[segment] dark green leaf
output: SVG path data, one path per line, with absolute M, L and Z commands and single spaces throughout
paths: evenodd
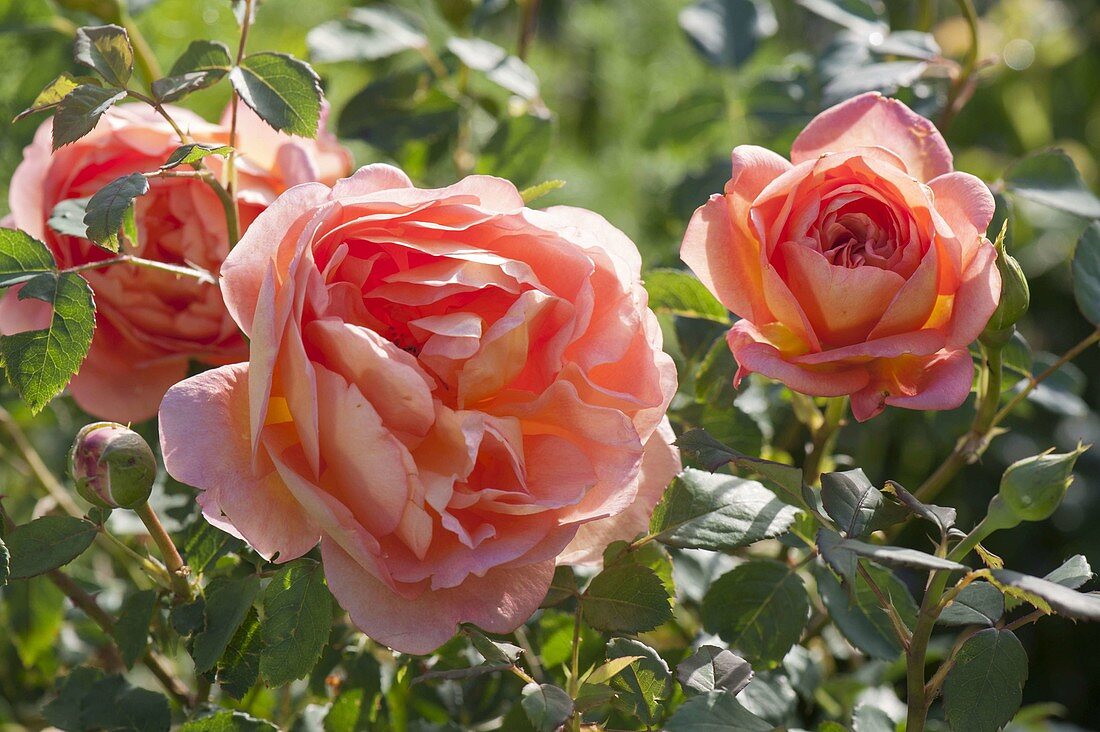
M 736 695 L 753 679 L 754 674 L 750 664 L 729 650 L 710 645 L 703 645 L 692 655 L 677 666 L 677 677 L 685 688 L 700 693 L 723 691 Z
M 861 469 L 857 468 L 852 470 L 842 472 L 826 473 L 821 476 L 821 499 L 826 512 L 836 523 L 838 527 L 846 536 L 855 537 L 864 535 L 870 527 L 878 509 L 883 503 L 882 494 L 870 481 Z
M 977 625 L 992 626 L 999 621 L 1005 610 L 1005 598 L 999 590 L 988 582 L 976 581 L 967 585 L 943 611 L 936 622 L 945 625 Z
M 798 701 L 797 695 L 789 679 L 779 670 L 771 670 L 759 674 L 752 683 L 745 688 L 738 698 L 739 702 L 749 711 L 768 722 L 781 727 L 791 720 Z
M 199 597 L 194 601 L 173 606 L 169 614 L 169 619 L 173 629 L 182 636 L 191 635 L 202 629 L 204 624 L 205 602 L 204 598 Z
M 176 62 L 166 78 L 156 80 L 151 84 L 154 97 L 163 102 L 175 101 L 192 92 L 215 84 L 228 73 L 232 65 L 229 49 L 223 43 L 206 40 L 197 40 L 192 42 Z
M 259 578 L 253 575 L 235 579 L 217 576 L 205 589 L 204 628 L 195 637 L 192 653 L 197 672 L 204 673 L 212 669 L 225 650 L 246 617 L 259 590 Z
M 1057 568 L 1045 576 L 1045 580 L 1076 590 L 1094 577 L 1091 568 L 1086 558 L 1081 555 L 1074 555 Z
M 263 599 L 264 617 L 262 628 L 264 643 L 260 665 L 261 673 L 269 686 L 279 686 L 306 675 L 316 663 L 327 640 L 332 624 L 331 596 L 326 586 L 321 565 L 308 559 L 300 559 L 283 566 L 275 575 L 265 590 Z
M 0 588 L 7 584 L 10 574 L 10 554 L 3 540 L 0 540 Z
M 18 660 L 26 668 L 31 669 L 45 656 L 56 649 L 57 638 L 63 624 L 65 597 L 53 583 L 45 578 L 13 582 L 3 589 L 3 600 L 0 604 L 0 627 L 4 636 L 15 648 Z
M 1021 703 L 1023 687 L 1028 675 L 1028 661 L 1026 652 L 1012 631 L 990 628 L 976 633 L 964 643 L 944 683 L 944 705 L 947 719 L 952 729 L 969 732 L 996 732 L 1010 721 Z
M 145 689 L 133 687 L 119 675 L 105 676 L 100 671 L 88 668 L 76 668 L 61 684 L 58 697 L 45 706 L 43 714 L 52 725 L 73 732 L 96 729 L 119 730 L 139 730 L 153 732 L 167 732 L 171 723 L 171 715 L 167 699 L 160 694 Z
M 805 506 L 803 495 L 802 470 L 794 466 L 745 455 L 719 442 L 702 429 L 687 430 L 675 443 L 686 453 L 696 456 L 698 462 L 712 473 L 725 464 L 734 463 L 739 469 L 756 474 L 778 489 L 777 493 L 785 502 L 798 506 Z
M 114 631 L 115 638 L 125 664 L 129 668 L 143 655 L 148 644 L 149 630 L 157 600 L 157 593 L 152 589 L 130 593 L 124 600 Z
M 507 117 L 501 121 L 497 129 L 481 151 L 476 168 L 476 173 L 494 175 L 508 179 L 518 185 L 523 185 L 534 179 L 548 152 L 552 137 L 552 124 L 550 118 L 531 114 Z
M 501 663 L 514 664 L 523 653 L 523 649 L 515 645 L 490 639 L 474 627 L 466 625 L 464 630 L 474 647 L 486 662 L 497 664 Z
M 179 728 L 179 732 L 264 732 L 268 730 L 278 730 L 276 726 L 264 720 L 255 718 L 243 712 L 224 710 L 210 715 L 186 722 Z
M 81 83 L 69 73 L 62 73 L 43 89 L 28 108 L 14 118 L 13 123 L 31 114 L 58 106 L 63 98 Z
M 743 707 L 736 697 L 725 692 L 711 692 L 698 695 L 688 700 L 669 718 L 664 727 L 665 732 L 729 732 L 733 730 L 740 732 L 771 732 L 775 726 L 762 719 Z
M 102 115 L 116 103 L 126 97 L 126 92 L 82 83 L 61 100 L 53 119 L 52 136 L 52 144 L 54 150 L 80 139 L 94 128 Z
M 650 529 L 662 543 L 681 548 L 720 550 L 734 549 L 785 533 L 798 513 L 796 509 L 779 500 L 774 493 L 756 482 L 732 476 L 705 472 L 688 468 L 674 481 L 654 511 Z
M 828 569 L 821 567 L 815 573 L 819 591 L 832 620 L 844 636 L 857 648 L 870 657 L 890 661 L 897 659 L 903 650 L 887 614 L 878 602 L 873 590 L 862 575 L 856 575 L 855 579 L 849 581 L 849 589 L 844 589 Z M 882 592 L 887 596 L 905 624 L 911 628 L 916 624 L 917 607 L 905 584 L 888 570 L 873 566 L 866 566 L 868 573 Z
M 37 275 L 55 270 L 56 266 L 53 255 L 46 245 L 23 231 L 15 229 L 0 228 L 0 287 L 5 287 L 32 279 Z
M 74 43 L 74 57 L 76 61 L 96 71 L 111 85 L 118 88 L 124 88 L 132 75 L 134 58 L 133 51 L 126 30 L 118 25 L 93 26 L 77 28 Z
M 83 361 L 91 344 L 95 312 L 92 292 L 87 282 L 77 273 L 46 273 L 29 280 L 19 291 L 19 299 L 33 298 L 52 304 L 54 313 L 47 329 L 26 331 L 0 337 L 0 350 L 9 380 L 33 412 L 38 412 L 66 386 Z
M 1051 609 L 1060 615 L 1070 618 L 1095 621 L 1100 619 L 1100 597 L 1095 593 L 1082 593 L 1062 584 L 1008 570 L 992 570 L 993 579 L 1001 585 L 1014 588 L 1036 596 L 1048 603 Z
M 1084 183 L 1072 160 L 1061 150 L 1051 149 L 1028 156 L 1017 162 L 1006 172 L 1005 179 L 1007 190 L 1022 198 L 1062 211 L 1086 218 L 1100 218 L 1100 200 Z
M 258 681 L 260 670 L 260 655 L 263 644 L 262 634 L 257 612 L 254 608 L 249 608 L 247 615 L 230 642 L 218 663 L 216 678 L 224 693 L 235 699 L 241 699 Z
M 576 596 L 579 592 L 573 567 L 562 565 L 556 568 L 547 594 L 540 607 L 550 607 L 561 603 Z
M 853 732 L 896 732 L 897 726 L 887 713 L 870 703 L 865 702 L 858 705 L 853 713 Z
M 679 23 L 694 47 L 708 62 L 717 66 L 738 67 L 754 53 L 758 40 L 768 34 L 769 26 L 774 24 L 774 18 L 762 16 L 762 8 L 751 0 L 698 0 L 680 12 Z
M 458 103 L 430 85 L 431 74 L 426 68 L 417 68 L 385 76 L 370 83 L 347 103 L 340 115 L 337 127 L 338 134 L 343 137 L 360 139 L 396 158 L 409 146 L 434 144 L 449 140 L 457 135 L 460 115 Z
M 505 50 L 490 42 L 482 39 L 453 37 L 447 40 L 447 48 L 464 64 L 472 69 L 483 72 L 490 81 L 526 100 L 538 99 L 539 94 L 539 79 L 531 68 L 519 58 L 508 54 Z
M 553 732 L 563 725 L 573 712 L 573 702 L 569 695 L 563 690 L 550 684 L 541 684 L 530 683 L 523 688 L 521 704 L 531 723 L 538 732 Z
M 822 556 L 834 570 L 845 576 L 850 576 L 857 557 L 863 557 L 885 565 L 908 567 L 928 571 L 937 570 L 964 571 L 968 569 L 965 565 L 916 550 L 898 547 L 876 545 L 853 539 L 841 539 L 834 533 L 823 529 L 819 531 L 817 539 L 818 546 Z
M 670 597 L 660 578 L 652 569 L 630 561 L 623 561 L 608 567 L 592 580 L 581 599 L 584 620 L 595 629 L 611 632 L 640 632 L 653 629 L 671 618 Z
M 350 61 L 367 61 L 383 58 L 406 50 L 427 47 L 429 41 L 417 26 L 415 20 L 396 7 L 381 5 L 373 7 L 351 8 L 346 21 L 329 21 L 311 30 L 306 37 L 312 61 L 319 63 Z
M 684 270 L 660 268 L 647 271 L 643 277 L 644 283 L 650 299 L 649 306 L 657 312 L 667 312 L 681 316 L 708 320 L 723 324 L 729 324 L 729 314 L 725 307 L 716 299 L 696 277 Z
M 794 570 L 784 564 L 768 560 L 752 560 L 737 567 L 714 582 L 704 599 L 701 613 L 704 626 L 709 632 L 718 634 L 749 661 L 773 668 L 799 639 L 809 613 L 809 600 L 803 581 Z
M 668 698 L 672 690 L 672 675 L 667 665 L 655 650 L 637 640 L 616 637 L 607 644 L 607 656 L 609 660 L 626 657 L 637 658 L 610 679 L 609 686 L 618 693 L 615 705 L 647 725 L 655 725 L 661 720 L 662 702 Z
M 51 229 L 58 233 L 88 239 L 87 226 L 84 222 L 84 218 L 90 197 L 83 198 L 67 199 L 60 202 L 55 206 L 47 223 Z
M 240 98 L 274 129 L 310 138 L 318 134 L 322 99 L 320 80 L 309 65 L 287 54 L 264 52 L 249 55 L 243 59 L 240 66 L 231 70 L 230 78 Z
M 1085 229 L 1080 238 L 1075 251 L 1072 264 L 1073 276 L 1073 288 L 1076 301 L 1081 311 L 1093 325 L 1100 327 L 1100 222 L 1093 222 Z
M 902 88 L 910 86 L 923 76 L 930 65 L 923 61 L 900 60 L 869 63 L 846 69 L 829 80 L 822 91 L 825 103 L 832 104 L 865 92 L 876 91 L 886 94 L 893 94 Z
M 941 535 L 945 537 L 947 533 L 955 524 L 957 511 L 953 508 L 944 507 L 923 503 L 910 493 L 901 485 L 893 481 L 887 481 L 883 492 L 891 493 L 912 513 L 933 523 L 939 528 Z
M 176 149 L 161 167 L 163 171 L 183 165 L 192 165 L 211 155 L 226 157 L 232 152 L 232 148 L 226 145 L 211 145 L 200 143 L 188 143 Z
M 183 555 L 189 568 L 196 574 L 201 574 L 213 563 L 219 558 L 228 552 L 239 552 L 245 545 L 241 540 L 215 527 L 206 521 L 197 521 L 189 529 L 181 547 Z
M 10 579 L 23 579 L 39 575 L 67 564 L 84 552 L 93 541 L 97 532 L 95 525 L 87 521 L 68 516 L 57 515 L 38 518 L 11 531 L 6 540 L 10 554 Z
M 112 253 L 119 253 L 120 243 L 118 233 L 123 224 L 127 213 L 137 197 L 145 194 L 149 189 L 148 179 L 140 173 L 134 173 L 113 180 L 94 194 L 87 203 L 84 221 L 87 227 L 87 236 L 94 243 Z M 137 242 L 131 241 L 131 246 L 136 246 Z

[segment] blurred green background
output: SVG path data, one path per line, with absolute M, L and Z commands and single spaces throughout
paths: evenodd
M 542 99 L 553 116 L 553 134 L 540 169 L 519 185 L 560 178 L 567 184 L 537 203 L 579 205 L 597 211 L 633 237 L 649 266 L 677 266 L 680 238 L 691 212 L 725 183 L 730 148 L 743 142 L 764 145 L 784 154 L 807 119 L 850 90 L 839 82 L 860 83 L 851 66 L 867 67 L 868 59 L 852 59 L 841 28 L 791 0 L 745 1 L 756 17 L 737 19 L 737 63 L 715 64 L 696 51 L 679 21 L 688 0 L 542 0 L 527 62 L 539 78 Z M 1093 191 L 1100 180 L 1100 5 L 1084 0 L 978 0 L 982 67 L 974 96 L 945 132 L 959 168 L 983 177 L 996 192 L 1007 165 L 1030 152 L 1057 145 L 1068 153 Z M 1100 445 L 1100 349 L 1092 348 L 1010 419 L 1013 432 L 995 441 L 981 463 L 967 468 L 937 502 L 958 507 L 964 527 L 980 516 L 1008 463 L 1052 446 L 1071 448 L 1079 439 Z M 1092 330 L 1073 304 L 1067 260 L 1086 221 L 1053 210 L 1018 203 L 1000 213 L 1010 216 L 1013 250 L 1032 282 L 1032 307 L 1021 328 L 1038 361 L 1066 350 Z M 945 415 L 890 410 L 869 425 L 848 427 L 840 440 L 841 461 L 862 467 L 877 484 L 889 478 L 914 487 L 933 470 L 968 424 L 971 414 L 966 407 Z M 1085 728 L 1100 728 L 1100 628 L 1051 619 L 1020 631 L 1032 663 L 1024 701 L 1052 701 L 1066 708 L 1065 719 Z M 71 69 L 71 34 L 53 18 L 57 7 L 46 0 L 0 0 L 0 118 L 10 120 L 60 71 Z M 988 547 L 1020 571 L 1042 575 L 1074 553 L 1100 559 L 1100 449 L 1081 458 L 1077 482 L 1053 520 L 993 537 Z M 192 39 L 204 36 L 234 45 L 238 32 L 229 0 L 147 0 L 131 4 L 138 24 L 166 69 Z M 523 8 L 512 0 L 409 0 L 397 3 L 422 23 L 436 46 L 449 35 L 475 33 L 514 53 L 521 33 Z M 307 31 L 347 14 L 346 0 L 266 0 L 249 41 L 250 49 L 286 51 L 308 59 Z M 919 27 L 927 19 L 943 57 L 959 60 L 966 51 L 967 32 L 954 3 L 892 1 L 879 4 L 851 0 L 836 5 L 888 19 L 893 30 Z M 345 106 L 365 85 L 410 62 L 392 58 L 315 64 L 341 127 L 356 128 L 355 113 L 340 118 Z M 371 144 L 370 139 L 351 142 L 359 163 L 397 160 L 422 184 L 445 184 L 458 173 L 450 159 L 413 145 Z M 893 69 L 904 78 L 874 77 L 868 87 L 894 91 L 933 118 L 943 99 L 949 65 L 933 61 L 918 69 Z M 0 125 L 0 211 L 6 211 L 7 183 L 41 118 Z M 57 466 L 79 419 L 64 403 L 33 424 L 40 443 Z M 215 119 L 229 97 L 227 84 L 189 97 L 187 105 Z M 78 11 L 67 13 L 76 23 L 89 19 Z M 911 544 L 922 541 L 914 526 Z

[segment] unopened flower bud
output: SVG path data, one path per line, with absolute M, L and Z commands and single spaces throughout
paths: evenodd
M 1030 299 L 1029 285 L 1018 261 L 1007 252 L 1004 241 L 1007 221 L 994 245 L 997 251 L 997 265 L 1001 279 L 1001 292 L 998 305 L 981 336 L 982 341 L 986 346 L 1001 347 L 1011 338 L 1015 324 L 1028 310 Z
M 87 501 L 103 508 L 134 508 L 148 500 L 156 474 L 156 462 L 153 452 L 141 436 L 120 424 L 109 422 L 97 422 L 80 429 L 70 452 L 70 468 L 78 493 Z
M 999 494 L 1005 505 L 1020 519 L 1026 521 L 1041 521 L 1052 515 L 1063 499 L 1072 480 L 1072 472 L 1077 459 L 1088 447 L 1079 445 L 1077 449 L 1069 453 L 1055 454 L 1049 451 L 1014 463 L 1007 469 L 1002 477 Z

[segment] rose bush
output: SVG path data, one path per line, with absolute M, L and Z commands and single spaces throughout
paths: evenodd
M 224 307 L 218 287 L 148 268 L 118 265 L 84 272 L 96 295 L 96 331 L 88 357 L 69 387 L 79 405 L 93 415 L 122 422 L 139 421 L 153 416 L 166 389 L 186 376 L 190 359 L 214 366 L 243 359 L 247 347 Z M 169 123 L 145 105 L 126 105 L 109 110 L 89 135 L 53 153 L 51 146 L 52 118 L 41 125 L 12 179 L 10 224 L 47 243 L 62 268 L 109 259 L 112 255 L 85 239 L 56 232 L 47 224 L 55 206 L 63 200 L 90 196 L 110 181 L 130 173 L 156 171 L 180 144 Z M 229 250 L 225 215 L 216 194 L 203 182 L 193 178 L 152 178 L 149 193 L 136 200 L 139 246 L 126 252 L 148 259 L 179 265 L 190 263 L 215 273 Z M 238 122 L 238 200 L 242 230 L 287 187 L 313 180 L 332 182 L 350 171 L 350 155 L 325 131 L 315 141 L 277 133 L 241 104 Z M 0 300 L 0 333 L 7 334 L 42 327 L 49 322 L 50 307 L 39 300 L 18 300 L 18 288 L 11 288 Z M 211 124 L 186 110 L 169 106 L 170 115 L 199 143 L 227 144 L 229 136 L 228 111 L 219 124 Z M 217 172 L 222 166 L 221 158 L 211 157 L 206 164 Z
M 169 390 L 159 413 L 165 465 L 173 477 L 202 489 L 199 500 L 209 521 L 247 540 L 261 555 L 285 561 L 301 556 L 320 542 L 325 574 L 334 595 L 366 634 L 400 651 L 423 653 L 440 646 L 464 620 L 496 633 L 512 630 L 533 614 L 549 587 L 556 559 L 594 562 L 608 541 L 644 531 L 652 506 L 680 466 L 664 414 L 676 386 L 675 367 L 661 349 L 661 334 L 640 284 L 640 256 L 628 238 L 596 214 L 575 208 L 527 209 L 512 183 L 475 175 L 442 190 L 417 190 L 400 170 L 376 164 L 330 187 L 314 183 L 289 189 L 259 216 L 222 266 L 222 292 L 231 315 L 251 339 L 249 360 L 196 375 Z
M 680 256 L 723 304 L 740 318 L 726 338 L 739 366 L 737 381 L 753 371 L 780 380 L 796 391 L 815 396 L 851 396 L 854 416 L 863 422 L 890 405 L 915 409 L 953 409 L 969 394 L 974 370 L 967 346 L 978 337 L 997 305 L 1000 289 L 995 250 L 984 234 L 995 210 L 992 195 L 979 178 L 953 170 L 951 152 L 935 126 L 898 101 L 869 92 L 826 110 L 811 121 L 793 143 L 790 162 L 767 149 L 746 144 L 732 150 L 732 175 L 724 190 L 696 211 L 685 235 Z

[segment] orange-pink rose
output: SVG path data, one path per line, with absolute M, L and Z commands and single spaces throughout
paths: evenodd
M 160 271 L 125 264 L 83 271 L 96 294 L 96 328 L 88 357 L 69 387 L 80 407 L 99 417 L 122 422 L 139 421 L 153 416 L 167 388 L 187 375 L 189 360 L 215 366 L 240 360 L 247 352 L 243 338 L 225 309 L 218 287 Z M 171 127 L 148 106 L 132 104 L 112 108 L 89 135 L 51 153 L 51 120 L 42 124 L 13 177 L 10 195 L 11 218 L 6 222 L 46 242 L 62 268 L 98 261 L 112 256 L 84 239 L 55 232 L 46 224 L 55 206 L 65 199 L 88 197 L 110 181 L 130 173 L 156 171 L 180 144 Z M 202 181 L 184 178 L 158 178 L 150 181 L 150 191 L 136 202 L 139 248 L 126 252 L 145 258 L 178 265 L 192 264 L 215 273 L 229 250 L 225 213 L 215 193 Z M 287 187 L 313 180 L 333 182 L 350 171 L 350 155 L 325 131 L 315 141 L 276 133 L 242 104 L 238 121 L 239 175 L 238 201 L 243 229 Z M 49 318 L 49 306 L 36 300 L 19 301 L 14 287 L 0 301 L 0 334 L 44 327 Z M 217 144 L 228 143 L 228 114 L 220 124 L 210 124 L 187 110 L 169 107 L 170 114 L 196 141 Z M 206 164 L 215 171 L 221 170 L 221 159 L 213 157 Z
M 997 305 L 1001 286 L 994 248 L 984 235 L 994 211 L 993 197 L 979 178 L 953 170 L 951 152 L 933 124 L 896 100 L 869 92 L 827 110 L 812 120 L 793 143 L 790 162 L 767 149 L 741 145 L 732 151 L 732 175 L 724 190 L 695 211 L 685 236 L 680 256 L 724 305 L 741 318 L 728 333 L 728 343 L 739 365 L 737 380 L 754 371 L 779 380 L 798 392 L 818 396 L 851 395 L 853 414 L 863 422 L 881 412 L 886 405 L 927 410 L 952 409 L 962 404 L 970 390 L 974 370 L 967 346 L 978 337 Z
M 264 556 L 290 561 L 319 544 L 329 587 L 356 624 L 372 638 L 404 652 L 427 653 L 448 640 L 462 621 L 499 633 L 512 630 L 533 614 L 549 587 L 556 561 L 591 562 L 608 541 L 641 532 L 660 493 L 680 467 L 664 414 L 675 388 L 675 371 L 641 285 L 639 253 L 628 238 L 595 213 L 573 208 L 527 209 L 512 183 L 478 175 L 441 190 L 417 190 L 399 169 L 371 165 L 332 187 L 311 183 L 292 188 L 260 215 L 222 267 L 222 290 L 230 312 L 251 340 L 250 361 L 208 371 L 169 389 L 159 413 L 165 466 L 173 476 L 202 490 L 198 498 L 209 521 L 243 538 Z

